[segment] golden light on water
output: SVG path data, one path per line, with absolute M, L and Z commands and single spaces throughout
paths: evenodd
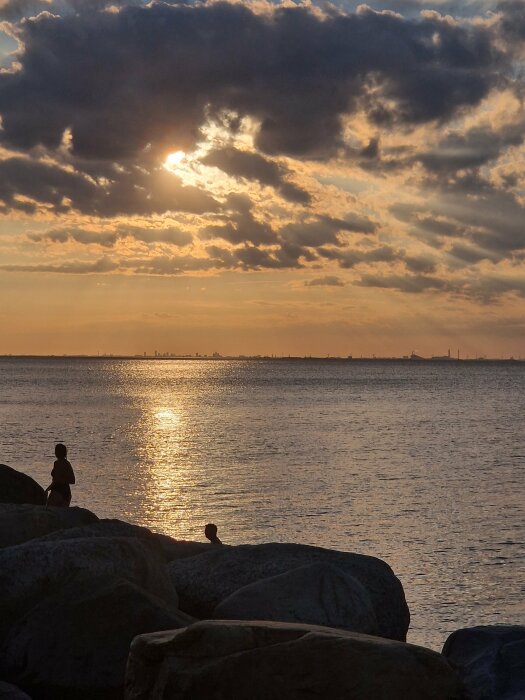
M 168 408 L 161 408 L 154 413 L 155 420 L 158 427 L 172 427 L 181 421 L 181 415 L 172 409 Z

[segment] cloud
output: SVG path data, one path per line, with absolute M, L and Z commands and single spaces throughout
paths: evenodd
M 211 151 L 201 160 L 204 164 L 217 167 L 232 176 L 258 181 L 260 184 L 274 187 L 286 199 L 292 202 L 303 204 L 309 204 L 311 200 L 309 193 L 290 182 L 286 180 L 287 170 L 281 166 L 257 153 L 241 151 L 231 146 Z
M 325 158 L 343 145 L 341 117 L 364 109 L 373 124 L 416 124 L 452 118 L 460 108 L 476 106 L 497 83 L 505 57 L 494 43 L 489 29 L 482 25 L 452 23 L 431 12 L 417 20 L 362 8 L 356 13 L 332 12 L 323 17 L 306 7 L 278 7 L 261 15 L 240 4 L 218 3 L 193 5 L 154 3 L 142 7 L 126 6 L 115 12 L 83 11 L 61 15 L 43 13 L 16 26 L 23 49 L 19 54 L 20 70 L 0 74 L 0 111 L 3 122 L 2 140 L 5 145 L 26 151 L 40 145 L 53 150 L 59 147 L 68 128 L 75 156 L 123 161 L 172 148 L 192 149 L 207 118 L 224 110 L 252 117 L 258 125 L 254 145 L 265 154 Z
M 392 289 L 403 292 L 412 294 L 416 294 L 428 291 L 442 290 L 446 285 L 445 281 L 436 277 L 421 275 L 408 275 L 404 276 L 398 275 L 387 275 L 383 276 L 377 275 L 363 275 L 356 284 L 365 287 L 375 287 L 385 289 Z
M 73 261 L 56 264 L 10 264 L 0 265 L 0 270 L 11 272 L 25 272 L 48 273 L 71 274 L 89 274 L 106 273 L 116 271 L 119 266 L 116 262 L 106 257 L 104 257 L 96 261 L 92 262 Z
M 300 222 L 288 224 L 282 227 L 279 232 L 283 241 L 306 247 L 318 247 L 328 245 L 341 246 L 345 243 L 340 237 L 340 232 L 347 232 L 369 234 L 375 232 L 376 224 L 366 217 L 361 217 L 351 213 L 344 218 L 336 218 L 326 215 L 317 216 L 313 221 Z
M 200 213 L 218 211 L 218 202 L 208 194 L 196 187 L 182 186 L 178 178 L 160 169 L 150 173 L 136 167 L 111 169 L 111 177 L 96 179 L 83 173 L 54 164 L 21 157 L 11 157 L 0 161 L 0 201 L 3 205 L 3 211 L 17 210 L 29 213 L 35 213 L 38 205 L 46 206 L 59 215 L 74 210 L 83 214 L 110 217 L 121 215 L 143 215 L 158 214 L 173 210 Z
M 492 160 L 496 159 L 511 146 L 519 146 L 525 141 L 525 123 L 521 121 L 517 123 L 501 127 L 499 131 L 487 126 L 478 126 L 463 132 L 453 132 L 449 134 L 437 144 L 435 148 L 419 154 L 416 159 L 424 165 L 426 169 L 435 173 L 447 175 L 460 170 L 478 168 Z
M 340 267 L 346 269 L 350 269 L 360 264 L 371 264 L 381 262 L 394 262 L 398 260 L 404 260 L 405 254 L 388 245 L 384 245 L 369 250 L 353 249 L 347 248 L 342 250 L 333 248 L 318 248 L 319 255 L 326 259 L 331 260 L 338 261 Z
M 32 233 L 28 234 L 29 239 L 35 242 L 64 243 L 72 241 L 86 245 L 94 244 L 109 248 L 114 247 L 119 239 L 131 238 L 148 244 L 163 243 L 182 247 L 191 243 L 193 239 L 192 235 L 175 227 L 160 228 L 156 227 L 139 227 L 131 225 L 119 225 L 115 231 L 99 231 L 77 227 L 66 227 L 49 229 L 43 233 Z
M 229 213 L 229 222 L 223 225 L 210 225 L 201 230 L 200 237 L 206 239 L 221 238 L 233 244 L 249 242 L 255 245 L 273 244 L 277 243 L 277 235 L 269 224 L 259 221 L 252 213 L 253 204 L 247 195 L 231 194 L 228 198 L 225 206 Z
M 340 277 L 328 275 L 326 276 L 305 281 L 304 285 L 309 287 L 322 286 L 332 286 L 341 287 L 345 285 L 344 281 Z

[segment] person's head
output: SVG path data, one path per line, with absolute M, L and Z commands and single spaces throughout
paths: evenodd
M 204 530 L 206 538 L 212 541 L 217 537 L 217 527 L 214 523 L 209 523 L 205 525 L 205 530 Z
M 65 445 L 61 443 L 57 443 L 55 447 L 55 456 L 59 459 L 65 459 L 67 456 L 67 449 Z

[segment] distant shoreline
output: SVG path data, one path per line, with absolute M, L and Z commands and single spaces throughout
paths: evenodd
M 361 357 L 321 356 L 268 356 L 264 355 L 246 356 L 170 355 L 127 355 L 111 354 L 95 355 L 83 354 L 45 355 L 29 354 L 25 355 L 9 354 L 0 354 L 0 359 L 54 359 L 59 360 L 68 359 L 111 360 L 184 361 L 272 361 L 281 362 L 285 361 L 308 362 L 312 361 L 319 362 L 368 362 L 372 363 L 393 362 L 412 364 L 459 364 L 463 363 L 492 364 L 496 363 L 525 364 L 525 358 L 462 358 L 446 357 L 442 358 L 436 357 L 429 358 L 421 357 L 414 358 L 408 357 L 376 357 L 365 356 Z

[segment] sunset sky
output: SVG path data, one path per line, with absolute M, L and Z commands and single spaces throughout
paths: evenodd
M 136 353 L 149 352 L 248 354 L 441 354 L 525 356 L 525 3 L 519 0 L 496 3 L 479 0 L 379 0 L 368 5 L 347 1 L 331 3 L 210 2 L 196 3 L 119 0 L 0 0 L 0 323 L 0 353 Z

